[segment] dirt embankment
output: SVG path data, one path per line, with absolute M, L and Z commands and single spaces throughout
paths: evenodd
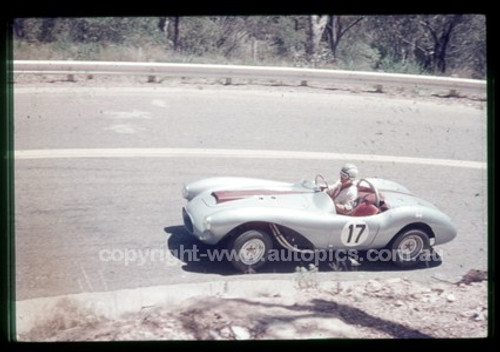
M 438 281 L 429 284 L 400 279 L 336 282 L 321 285 L 315 280 L 314 273 L 303 271 L 295 276 L 295 290 L 281 292 L 234 296 L 229 293 L 223 293 L 212 296 L 199 296 L 187 299 L 177 306 L 157 306 L 143 307 L 139 312 L 126 314 L 116 319 L 104 319 L 72 305 L 70 299 L 60 303 L 60 309 L 52 312 L 52 316 L 19 339 L 34 341 L 159 340 L 222 340 L 340 338 L 463 338 L 487 337 L 488 308 L 486 272 L 471 271 L 457 283 Z

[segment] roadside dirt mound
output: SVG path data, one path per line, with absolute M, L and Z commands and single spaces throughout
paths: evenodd
M 264 293 L 250 297 L 222 295 L 193 297 L 174 307 L 159 306 L 143 307 L 140 312 L 124 315 L 115 320 L 99 319 L 89 312 L 79 311 L 66 302 L 63 308 L 70 313 L 73 320 L 56 313 L 52 319 L 34 328 L 20 339 L 31 341 L 162 340 L 219 340 L 345 338 L 457 338 L 486 337 L 488 316 L 486 272 L 471 271 L 457 283 L 437 281 L 430 284 L 397 279 L 329 283 L 330 285 L 318 285 L 312 273 L 304 272 L 296 277 L 296 289 L 289 292 Z

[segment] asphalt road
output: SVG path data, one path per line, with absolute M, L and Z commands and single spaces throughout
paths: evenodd
M 295 158 L 293 152 L 328 152 L 394 156 L 393 162 L 352 161 L 358 164 L 362 177 L 380 177 L 398 181 L 451 216 L 460 232 L 453 242 L 440 246 L 442 262 L 429 268 L 400 271 L 385 263 L 363 265 L 356 272 L 333 272 L 323 269 L 317 276 L 322 280 L 346 280 L 391 277 L 405 277 L 420 280 L 433 280 L 433 276 L 452 279 L 472 269 L 487 269 L 487 199 L 486 168 L 458 167 L 439 162 L 434 164 L 401 162 L 402 157 L 486 162 L 486 111 L 476 104 L 469 106 L 462 101 L 431 99 L 422 100 L 404 97 L 285 87 L 184 86 L 172 87 L 150 86 L 116 87 L 38 86 L 29 84 L 15 86 L 15 150 L 43 150 L 39 156 L 15 160 L 15 204 L 16 294 L 18 300 L 71 293 L 103 291 L 156 285 L 217 280 L 255 280 L 261 278 L 293 278 L 295 265 L 290 263 L 275 264 L 254 275 L 236 275 L 228 264 L 188 260 L 194 249 L 205 250 L 203 246 L 184 235 L 180 210 L 183 204 L 181 193 L 182 184 L 206 177 L 227 175 L 266 178 L 294 182 L 321 173 L 333 180 L 344 161 Z M 181 157 L 133 157 L 85 156 L 85 149 L 104 150 L 110 148 L 173 148 L 267 150 L 290 151 L 290 158 L 278 159 L 225 157 L 221 155 Z M 83 151 L 79 158 L 50 158 L 51 152 L 62 149 Z

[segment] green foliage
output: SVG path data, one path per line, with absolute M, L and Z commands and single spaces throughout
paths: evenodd
M 318 280 L 317 274 L 319 271 L 318 267 L 311 263 L 307 267 L 299 266 L 295 268 L 295 279 L 297 287 L 304 290 L 311 289 L 317 289 L 319 285 Z
M 73 43 L 103 43 L 126 44 L 138 43 L 144 41 L 151 43 L 155 42 L 159 44 L 161 41 L 161 33 L 157 30 L 157 18 L 102 17 L 100 18 L 37 18 L 17 19 L 17 24 L 23 27 L 23 36 L 17 39 L 33 43 L 34 42 L 47 43 L 67 41 Z
M 14 20 L 14 58 L 19 59 L 52 59 L 136 61 L 193 62 L 277 65 L 340 68 L 354 70 L 374 70 L 390 72 L 452 74 L 483 79 L 486 75 L 486 42 L 485 17 L 478 15 L 408 15 L 404 16 L 367 16 L 344 32 L 333 47 L 331 27 L 325 29 L 315 53 L 305 53 L 311 38 L 309 30 L 311 16 L 223 16 L 201 17 L 107 17 L 85 18 L 22 18 Z M 348 16 L 336 16 L 337 22 L 345 27 L 356 19 Z
M 428 72 L 421 66 L 417 63 L 409 60 L 404 60 L 397 56 L 392 54 L 385 55 L 385 56 L 376 62 L 376 69 L 383 72 L 401 73 L 410 74 L 427 74 Z
M 188 55 L 192 55 L 201 56 L 205 54 L 212 54 L 216 51 L 217 41 L 220 35 L 219 33 L 219 29 L 214 22 L 207 18 L 203 17 L 187 17 L 180 20 L 180 35 L 179 39 L 180 45 L 180 51 Z
M 338 52 L 338 56 L 339 66 L 344 69 L 353 70 L 366 71 L 370 71 L 376 68 L 375 65 L 379 59 L 380 55 L 378 51 L 366 43 L 361 41 L 353 41 L 339 48 Z

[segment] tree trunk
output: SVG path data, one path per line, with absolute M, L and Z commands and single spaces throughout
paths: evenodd
M 24 27 L 24 19 L 22 18 L 18 18 L 13 20 L 13 31 L 16 37 L 20 38 L 24 38 L 25 34 Z
M 451 39 L 452 34 L 454 29 L 461 19 L 461 15 L 454 15 L 446 25 L 444 30 L 438 41 L 437 45 L 435 47 L 435 53 L 437 56 L 435 60 L 436 62 L 436 67 L 439 72 L 444 73 L 446 70 L 446 62 L 448 45 Z
M 316 54 L 318 50 L 319 44 L 321 40 L 328 21 L 328 16 L 311 15 L 309 16 L 308 25 L 307 42 L 307 46 L 306 51 L 309 59 L 313 59 Z
M 340 42 L 345 33 L 349 31 L 353 27 L 359 23 L 364 17 L 364 16 L 359 17 L 355 19 L 350 23 L 345 26 L 343 24 L 342 17 L 335 15 L 330 15 L 328 21 L 327 31 L 330 50 L 335 60 L 337 53 L 337 49 Z
M 159 19 L 158 26 L 158 27 L 160 30 L 162 32 L 167 44 L 166 49 L 167 50 L 169 49 L 171 42 L 170 38 L 169 37 L 169 33 L 168 29 L 169 25 L 169 18 L 167 17 L 162 17 Z
M 174 28 L 173 43 L 173 47 L 174 51 L 178 51 L 179 49 L 179 41 L 180 23 L 180 19 L 177 15 L 175 18 L 174 16 Z
M 338 16 L 333 15 L 329 17 L 328 26 L 328 32 L 329 46 L 331 51 L 334 58 L 336 58 L 336 54 L 339 40 L 338 33 L 339 33 L 338 28 L 340 27 L 339 20 Z
M 179 42 L 179 32 L 180 18 L 178 17 L 168 18 L 170 17 L 161 17 L 158 22 L 158 26 L 161 32 L 163 32 L 165 38 L 168 44 L 167 46 L 168 48 L 172 47 L 174 51 L 178 51 L 180 43 Z
M 434 43 L 433 47 L 432 56 L 432 71 L 435 72 L 445 73 L 446 69 L 447 49 L 453 33 L 453 31 L 456 26 L 460 21 L 463 15 L 454 15 L 448 17 L 447 21 L 442 25 L 442 28 L 434 28 L 438 25 L 434 24 L 431 24 L 430 21 L 423 21 L 424 26 L 428 29 L 431 34 Z

